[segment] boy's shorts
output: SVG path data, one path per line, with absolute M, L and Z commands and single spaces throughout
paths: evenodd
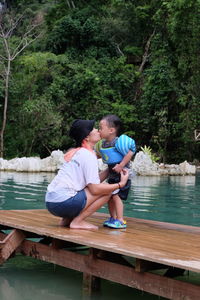
M 123 200 L 127 200 L 129 192 L 131 185 L 131 181 L 132 180 L 128 179 L 126 185 L 120 189 L 118 193 L 119 197 Z M 108 181 L 109 184 L 119 183 L 120 181 L 120 176 L 116 176 L 116 178 L 109 178 Z

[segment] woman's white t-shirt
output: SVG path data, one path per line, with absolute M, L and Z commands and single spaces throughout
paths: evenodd
M 97 159 L 95 154 L 84 148 L 82 148 L 76 152 L 72 158 L 70 162 L 65 162 L 62 166 L 58 173 L 52 181 L 48 186 L 47 190 L 46 199 L 47 202 L 61 202 L 66 200 L 76 195 L 77 192 L 82 190 L 89 184 L 96 184 L 100 183 L 98 168 L 98 164 Z

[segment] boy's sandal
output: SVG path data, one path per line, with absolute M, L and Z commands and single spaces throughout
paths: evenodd
M 113 222 L 115 219 L 112 217 L 110 217 L 110 218 L 105 221 L 104 220 L 103 226 L 108 226 L 108 224 Z
M 117 219 L 115 219 L 111 222 L 107 223 L 107 224 L 106 226 L 110 228 L 118 229 L 122 229 L 127 227 L 126 222 L 127 221 L 123 221 L 123 222 Z

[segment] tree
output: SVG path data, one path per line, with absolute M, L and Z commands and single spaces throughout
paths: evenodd
M 9 94 L 9 89 L 11 77 L 12 64 L 16 57 L 20 55 L 22 51 L 26 48 L 37 39 L 41 36 L 41 32 L 38 31 L 39 27 L 42 23 L 42 16 L 38 15 L 32 19 L 29 23 L 27 27 L 22 26 L 24 19 L 24 15 L 21 15 L 15 18 L 10 14 L 6 11 L 0 13 L 0 67 L 0 74 L 3 79 L 4 85 L 4 98 L 3 113 L 2 124 L 0 132 L 0 157 L 3 157 L 4 151 L 4 134 L 6 126 L 7 121 L 7 117 Z

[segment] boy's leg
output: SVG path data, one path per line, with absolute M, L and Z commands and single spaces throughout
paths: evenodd
M 113 199 L 113 195 L 108 202 L 108 207 L 110 215 L 112 218 L 116 219 L 117 215 L 116 210 L 115 203 Z
M 116 213 L 116 217 L 114 218 L 116 218 L 122 222 L 123 222 L 123 203 L 121 199 L 118 194 L 116 194 L 112 196 L 113 204 L 115 208 Z
M 117 195 L 113 193 L 111 198 L 108 203 L 108 207 L 110 215 L 113 219 L 116 219 L 117 218 L 116 205 L 115 201 L 113 197 Z M 120 182 L 120 175 L 111 169 L 116 165 L 110 165 L 110 174 L 111 172 L 110 176 L 112 177 L 108 178 L 108 183 L 110 184 L 114 184 Z
M 108 226 L 109 223 L 116 219 L 117 215 L 116 214 L 115 204 L 112 198 L 112 196 L 108 202 L 108 208 L 110 215 L 110 217 L 106 220 L 105 220 L 103 224 L 104 226 Z
M 107 227 L 115 229 L 123 229 L 127 227 L 126 222 L 123 218 L 123 203 L 121 199 L 118 194 L 114 194 L 116 195 L 112 195 L 112 199 L 114 203 L 117 217 L 111 221 L 107 223 Z

